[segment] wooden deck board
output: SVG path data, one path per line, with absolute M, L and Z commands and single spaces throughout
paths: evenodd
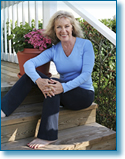
M 1 119 L 1 143 L 3 143 L 17 139 L 25 138 L 33 136 L 37 136 L 38 130 L 39 130 L 40 120 L 42 112 L 42 104 L 40 103 L 33 103 L 35 104 L 25 105 L 20 107 L 15 110 L 15 112 L 8 117 L 4 118 Z M 93 103 L 89 108 L 77 111 L 77 114 L 76 111 L 69 110 L 63 109 L 65 108 L 60 107 L 59 120 L 59 130 L 67 129 L 68 128 L 75 127 L 86 124 L 93 123 L 95 122 L 96 111 L 97 105 Z M 64 117 L 65 115 L 65 119 Z
M 1 64 L 1 69 L 6 70 L 10 72 L 19 73 L 19 68 L 12 68 L 5 65 L 6 66 L 2 65 Z
M 6 91 L 7 91 L 16 83 L 19 78 L 18 79 L 17 75 L 19 72 L 19 66 L 18 64 L 4 61 L 1 61 L 1 92 Z
M 116 144 L 116 133 L 113 131 L 97 123 L 92 123 L 90 124 L 84 125 L 77 127 L 67 129 L 63 130 L 60 130 L 58 136 L 58 140 L 54 143 L 47 146 L 41 149 L 42 150 L 115 150 Z M 8 149 L 11 150 L 32 150 L 25 145 L 34 139 L 32 138 L 28 138 L 26 139 L 18 140 L 13 142 L 5 143 L 1 145 L 1 149 L 4 150 Z
M 1 126 L 5 126 L 10 124 L 14 124 L 24 122 L 31 120 L 31 116 L 33 120 L 33 116 L 34 117 L 38 119 L 41 117 L 42 109 L 42 103 L 33 103 L 35 104 L 30 105 L 32 104 L 20 106 L 9 116 L 5 118 L 1 118 Z M 63 107 L 60 107 L 61 114 L 60 115 L 62 119 L 60 119 L 60 124 L 63 124 L 64 121 L 68 121 L 68 120 L 72 121 L 75 113 L 76 113 L 76 111 L 64 109 Z M 86 118 L 90 115 L 91 116 L 95 116 L 95 112 L 97 107 L 97 104 L 93 103 L 91 103 L 93 104 L 89 107 L 85 109 L 79 110 L 78 109 L 77 114 L 79 114 L 81 113 L 82 117 Z M 65 117 L 68 113 L 69 115 L 69 117 Z M 78 115 L 78 119 L 79 117 L 80 119 L 82 118 Z
M 19 65 L 16 63 L 14 63 L 6 61 L 1 61 L 1 65 L 4 66 L 6 66 L 14 69 L 16 69 L 14 68 L 19 69 Z

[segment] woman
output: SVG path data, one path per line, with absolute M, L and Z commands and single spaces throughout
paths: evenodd
M 83 33 L 82 32 L 80 26 L 71 13 L 64 11 L 59 11 L 54 14 L 50 20 L 45 32 L 45 35 L 49 37 L 55 45 L 50 48 L 46 50 L 36 57 L 27 61 L 24 65 L 25 72 L 26 74 L 22 76 L 7 94 L 3 98 L 1 103 L 2 113 L 3 116 L 7 116 L 11 114 L 20 104 L 29 92 L 31 89 L 33 84 L 35 83 L 43 93 L 45 97 L 43 104 L 42 118 L 37 138 L 28 144 L 27 145 L 32 148 L 37 149 L 35 148 L 40 148 L 57 140 L 58 136 L 58 119 L 60 102 L 65 108 L 73 110 L 78 110 L 83 109 L 89 107 L 92 103 L 94 99 L 94 89 L 92 83 L 91 74 L 93 69 L 94 63 L 94 53 L 92 45 L 90 41 L 85 39 L 81 38 Z M 55 64 L 58 71 L 60 75 L 60 79 L 51 79 L 36 70 L 35 68 L 48 62 L 52 60 Z M 18 91 L 20 88 L 20 92 Z

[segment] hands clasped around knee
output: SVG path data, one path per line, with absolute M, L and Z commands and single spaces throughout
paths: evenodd
M 37 84 L 39 88 L 42 92 L 43 93 L 45 98 L 47 98 L 47 96 L 51 97 L 57 95 L 55 94 L 59 94 L 63 92 L 63 88 L 61 83 L 58 81 L 51 79 L 46 79 L 38 78 L 36 81 Z

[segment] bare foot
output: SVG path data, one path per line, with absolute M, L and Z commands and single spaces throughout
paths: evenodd
M 44 140 L 37 138 L 35 139 L 31 142 L 26 145 L 33 149 L 37 149 L 42 148 L 50 144 L 51 143 L 55 142 L 57 140 L 52 141 Z
M 1 111 L 1 118 L 5 117 L 6 116 L 2 110 Z

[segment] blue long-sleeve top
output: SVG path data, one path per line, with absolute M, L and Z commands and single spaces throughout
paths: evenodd
M 50 48 L 46 50 L 36 57 L 29 60 L 24 64 L 24 68 L 25 72 L 32 80 L 35 84 L 35 81 L 39 78 L 41 78 L 39 74 L 36 71 L 36 67 L 40 66 L 50 61 L 52 61 L 55 63 L 57 71 L 60 75 L 60 79 L 64 82 L 62 82 L 62 86 L 64 91 L 64 93 L 77 87 L 80 87 L 85 89 L 94 91 L 93 83 L 92 80 L 91 75 L 94 65 L 94 60 L 95 60 L 93 47 L 91 42 L 89 40 L 76 37 L 76 41 L 73 49 L 70 55 L 67 57 L 64 52 L 62 47 L 61 42 L 58 43 Z

